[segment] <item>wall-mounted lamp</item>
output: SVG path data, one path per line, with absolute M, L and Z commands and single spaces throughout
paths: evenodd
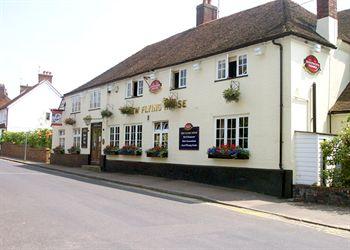
M 254 49 L 254 53 L 256 56 L 260 56 L 264 54 L 265 52 L 265 48 L 263 47 L 257 47 L 255 48 Z
M 199 71 L 201 68 L 200 63 L 195 63 L 197 64 L 193 64 L 193 70 L 195 71 Z
M 319 53 L 322 51 L 322 46 L 320 44 L 316 44 L 312 47 L 311 51 L 312 49 L 312 52 Z

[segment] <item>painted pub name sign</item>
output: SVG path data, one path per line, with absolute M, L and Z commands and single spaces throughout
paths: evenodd
M 321 66 L 318 60 L 315 56 L 311 55 L 308 55 L 304 60 L 304 67 L 308 73 L 309 72 L 310 74 L 314 74 L 318 73 L 321 69 Z

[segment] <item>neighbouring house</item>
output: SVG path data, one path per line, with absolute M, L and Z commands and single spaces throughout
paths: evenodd
M 209 0 L 205 0 L 197 8 L 197 26 L 159 42 L 148 46 L 85 84 L 64 95 L 62 114 L 63 119 L 71 122 L 54 127 L 53 147 L 60 145 L 67 149 L 73 146 L 81 148 L 81 154 L 89 156 L 91 164 L 102 164 L 104 170 L 146 174 L 197 181 L 229 187 L 242 188 L 278 196 L 291 197 L 292 184 L 313 184 L 319 181 L 318 171 L 321 165 L 319 150 L 319 143 L 334 133 L 330 125 L 335 117 L 329 113 L 350 81 L 350 10 L 337 12 L 337 0 L 317 0 L 317 16 L 291 0 L 278 0 L 222 18 L 217 19 L 217 9 Z M 109 117 L 101 117 L 106 109 L 113 114 Z
M 52 81 L 53 77 L 51 73 L 45 71 L 38 75 L 38 83 L 32 86 L 24 85 L 20 85 L 20 94 L 11 100 L 5 103 L 0 106 L 0 126 L 3 130 L 12 131 L 27 131 L 39 128 L 51 128 L 51 108 L 56 108 L 59 106 L 62 97 L 58 90 L 53 86 Z
M 2 106 L 9 102 L 11 100 L 8 96 L 7 90 L 4 84 L 0 84 L 0 106 Z M 5 124 L 0 124 L 0 137 L 1 135 L 5 129 L 6 129 Z M 0 116 L 0 120 L 2 119 Z

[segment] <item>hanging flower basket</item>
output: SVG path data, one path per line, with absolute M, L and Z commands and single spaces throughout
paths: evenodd
M 120 155 L 124 155 L 137 156 L 141 156 L 142 154 L 142 149 L 132 145 L 128 146 L 124 146 L 120 149 L 119 149 L 117 154 Z
M 64 122 L 65 122 L 66 125 L 72 125 L 76 124 L 76 120 L 72 118 L 66 118 Z
M 85 123 L 85 124 L 89 125 L 90 124 L 92 119 L 91 115 L 89 115 L 85 117 L 84 116 L 83 120 Z
M 239 89 L 236 89 L 231 86 L 231 87 L 223 91 L 223 97 L 225 98 L 226 102 L 237 102 L 239 101 L 240 93 Z
M 147 157 L 162 158 L 167 158 L 168 156 L 168 149 L 164 147 L 158 147 L 160 146 L 156 147 L 150 149 L 146 151 Z
M 236 145 L 223 145 L 219 147 L 213 147 L 208 149 L 207 154 L 208 154 L 208 158 L 219 159 L 234 159 L 245 160 L 249 159 L 250 155 L 249 151 L 235 146 Z
M 112 112 L 107 109 L 106 109 L 102 111 L 101 110 L 101 114 L 102 118 L 108 118 L 112 116 L 114 114 Z
M 166 110 L 167 109 L 175 109 L 177 106 L 177 99 L 172 97 L 167 97 L 169 98 L 164 98 L 163 100 L 163 104 Z
M 80 150 L 81 151 L 79 147 L 76 147 L 72 146 L 72 147 L 68 149 L 68 153 L 73 154 L 80 154 Z
M 119 151 L 118 147 L 110 146 L 106 146 L 106 148 L 104 150 L 104 154 L 107 155 L 118 155 L 118 151 Z
M 133 107 L 127 106 L 126 106 L 119 108 L 119 109 L 122 114 L 130 115 L 134 115 L 135 113 L 135 108 Z

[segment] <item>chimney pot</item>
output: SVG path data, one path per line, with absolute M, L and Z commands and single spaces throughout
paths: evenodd
M 38 76 L 38 83 L 39 83 L 46 80 L 50 82 L 51 83 L 52 83 L 53 75 L 52 76 L 51 72 L 47 71 L 43 71 L 43 73 L 39 73 Z

